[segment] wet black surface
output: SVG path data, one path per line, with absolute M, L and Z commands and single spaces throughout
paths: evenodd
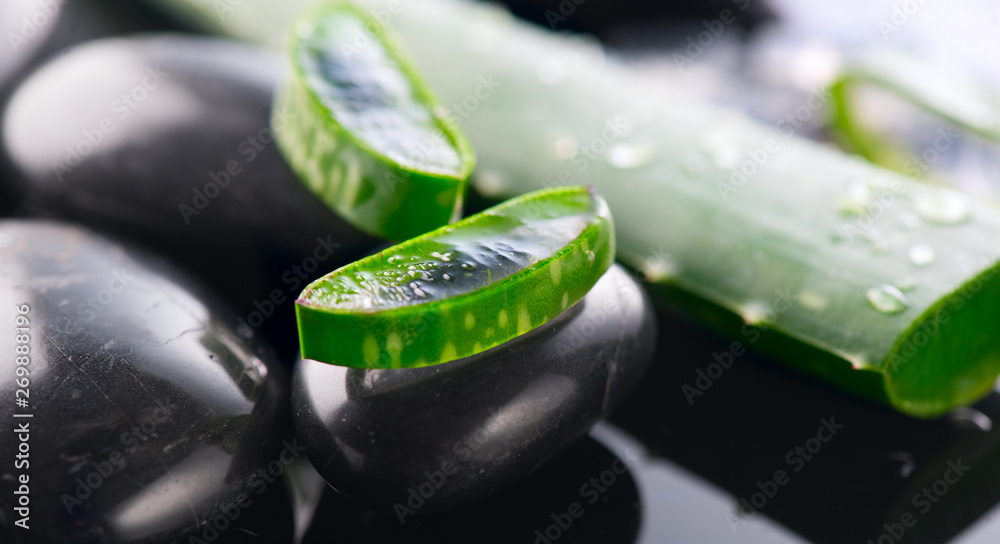
M 216 305 L 202 303 L 203 294 L 165 271 L 163 262 L 130 256 L 123 248 L 75 227 L 45 222 L 7 221 L 0 223 L 0 309 L 9 333 L 0 338 L 0 348 L 8 361 L 0 378 L 0 415 L 8 435 L 0 444 L 0 455 L 6 459 L 0 503 L 0 525 L 9 533 L 2 542 L 165 542 L 197 530 L 221 513 L 233 516 L 234 526 L 252 521 L 240 514 L 256 501 L 261 504 L 275 499 L 257 495 L 269 485 L 260 471 L 302 452 L 287 434 L 288 378 L 265 347 L 239 338 Z M 276 521 L 272 532 L 285 537 L 290 530 L 291 510 L 287 501 L 278 501 L 272 515 Z M 14 525 L 24 517 L 30 531 Z
M 907 514 L 913 517 L 915 528 L 905 527 L 905 543 L 945 543 L 1000 503 L 1000 488 L 993 484 L 1000 476 L 1000 433 L 991 422 L 1000 416 L 1000 395 L 995 393 L 973 407 L 937 420 L 916 420 L 802 377 L 751 353 L 734 356 L 730 344 L 661 309 L 660 347 L 650 374 L 611 420 L 657 458 L 669 459 L 673 472 L 690 471 L 704 480 L 693 488 L 719 489 L 728 494 L 712 508 L 692 503 L 690 518 L 675 510 L 669 517 L 680 534 L 685 519 L 708 518 L 715 529 L 726 529 L 707 542 L 737 542 L 778 526 L 798 534 L 772 538 L 777 542 L 875 542 Z M 648 511 L 667 511 L 665 504 L 648 498 L 673 492 L 664 485 L 642 498 Z M 784 471 L 786 483 L 774 485 L 776 471 Z M 740 498 L 757 507 L 738 509 Z M 682 541 L 662 533 L 660 542 Z M 733 361 L 726 369 L 717 360 Z
M 431 514 L 419 509 L 413 514 L 394 512 L 392 508 L 370 509 L 327 488 L 318 493 L 314 515 L 315 521 L 304 535 L 303 544 L 359 543 L 463 542 L 506 543 L 519 542 L 549 544 L 555 542 L 604 543 L 625 543 L 635 541 L 643 514 L 635 481 L 629 470 L 629 459 L 618 456 L 594 439 L 586 437 L 526 479 L 485 500 L 446 512 Z
M 25 187 L 23 214 L 73 219 L 120 237 L 134 240 L 161 252 L 209 282 L 238 310 L 240 332 L 262 331 L 290 364 L 297 348 L 292 301 L 309 281 L 357 258 L 373 241 L 344 223 L 297 180 L 275 148 L 269 123 L 271 94 L 283 68 L 277 54 L 215 39 L 162 36 L 105 40 L 79 46 L 33 73 L 12 98 L 4 116 L 4 133 L 13 174 Z M 277 116 L 276 128 L 292 121 Z
M 655 320 L 646 297 L 626 271 L 614 265 L 580 303 L 546 325 L 488 351 L 447 364 L 415 369 L 373 370 L 351 369 L 303 359 L 296 370 L 293 398 L 293 411 L 299 436 L 318 471 L 337 490 L 363 502 L 399 511 L 401 516 L 452 507 L 495 492 L 531 472 L 578 437 L 613 409 L 641 379 L 655 344 Z

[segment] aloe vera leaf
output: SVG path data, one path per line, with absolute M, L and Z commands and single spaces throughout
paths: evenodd
M 447 105 L 474 95 L 480 76 L 492 76 L 501 86 L 460 121 L 478 151 L 478 186 L 497 199 L 560 183 L 595 184 L 615 214 L 619 258 L 648 275 L 661 296 L 737 339 L 799 370 L 912 415 L 929 418 L 975 400 L 990 390 L 1000 369 L 1000 344 L 991 331 L 1000 316 L 1000 277 L 996 274 L 1000 247 L 1000 213 L 957 192 L 927 186 L 823 146 L 764 127 L 735 112 L 674 94 L 603 58 L 600 49 L 520 23 L 496 7 L 449 1 L 406 3 L 390 22 Z M 935 263 L 920 267 L 910 263 L 911 248 L 932 247 Z M 251 38 L 265 29 L 226 25 L 232 35 Z M 245 9 L 274 10 L 266 2 L 247 0 Z M 741 166 L 754 173 L 743 178 L 735 174 Z
M 912 55 L 885 49 L 875 49 L 856 59 L 844 69 L 832 86 L 832 123 L 834 132 L 844 147 L 859 153 L 877 164 L 901 171 L 910 154 L 865 124 L 865 119 L 855 111 L 854 93 L 860 86 L 869 86 L 887 91 L 910 103 L 988 140 L 1000 142 L 1000 93 L 965 73 L 947 68 Z
M 286 158 L 306 185 L 352 224 L 372 234 L 394 240 L 406 240 L 457 220 L 461 215 L 466 182 L 475 162 L 470 144 L 451 122 L 439 115 L 440 106 L 384 28 L 363 11 L 343 2 L 312 7 L 291 26 L 289 45 L 292 74 L 276 98 L 275 110 L 292 119 L 290 126 L 276 132 L 277 141 Z
M 308 285 L 296 302 L 302 357 L 344 366 L 371 368 L 417 367 L 442 363 L 479 353 L 501 344 L 549 321 L 581 299 L 613 262 L 615 241 L 612 219 L 604 199 L 585 187 L 568 187 L 537 191 L 514 199 L 341 268 Z
M 815 143 L 759 125 L 744 116 L 650 84 L 602 57 L 600 49 L 517 22 L 497 10 L 454 2 L 429 2 L 403 10 L 392 23 L 447 104 L 458 103 L 475 92 L 479 75 L 491 75 L 501 86 L 461 123 L 479 151 L 479 186 L 500 198 L 559 183 L 594 184 L 615 213 L 620 258 L 665 287 L 657 291 L 745 343 L 765 351 L 789 365 L 913 415 L 929 417 L 977 399 L 990 390 L 1000 369 L 1000 345 L 988 324 L 1000 317 L 1000 277 L 996 273 L 1000 244 L 1000 212 L 953 191 L 926 186 Z M 565 153 L 576 144 L 577 154 Z

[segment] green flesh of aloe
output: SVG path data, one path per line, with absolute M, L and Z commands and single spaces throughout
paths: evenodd
M 1000 370 L 1000 341 L 994 331 L 1000 319 L 1000 211 L 953 191 L 927 186 L 801 138 L 760 125 L 735 112 L 678 95 L 604 59 L 599 47 L 520 23 L 498 8 L 475 3 L 423 0 L 391 13 L 390 22 L 446 104 L 459 104 L 480 89 L 477 106 L 461 123 L 478 150 L 476 187 L 491 197 L 502 198 L 557 184 L 593 184 L 615 212 L 619 258 L 646 273 L 658 296 L 748 345 L 797 369 L 914 416 L 933 417 L 989 393 Z M 199 19 L 245 39 L 272 42 L 283 9 L 262 0 L 246 0 L 239 16 L 217 21 L 207 0 L 186 0 L 186 5 L 204 13 Z M 497 82 L 493 89 L 479 88 L 483 76 Z M 379 0 L 369 1 L 372 10 L 387 9 Z M 267 21 L 257 25 L 250 13 Z
M 304 182 L 331 207 L 360 229 L 391 240 L 407 239 L 459 219 L 466 183 L 474 162 L 471 148 L 455 126 L 440 115 L 437 102 L 383 29 L 364 12 L 344 4 L 330 4 L 310 11 L 293 25 L 290 46 L 293 75 L 278 95 L 275 110 L 291 120 L 289 126 L 276 130 L 282 151 Z
M 528 194 L 341 268 L 309 285 L 296 302 L 302 357 L 345 366 L 369 368 L 417 367 L 441 363 L 483 352 L 545 323 L 582 298 L 614 260 L 614 236 L 612 219 L 603 199 L 586 188 L 574 187 L 545 190 Z

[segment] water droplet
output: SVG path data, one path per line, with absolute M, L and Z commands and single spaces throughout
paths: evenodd
M 770 322 L 774 317 L 774 313 L 768 305 L 758 302 L 752 302 L 745 305 L 741 314 L 744 322 L 751 325 L 756 325 Z
M 898 279 L 892 284 L 902 292 L 907 292 L 911 291 L 916 287 L 916 283 L 914 279 L 910 277 L 906 276 Z
M 928 244 L 924 243 L 920 243 L 910 248 L 908 255 L 912 264 L 916 266 L 927 266 L 933 263 L 935 259 L 935 253 L 932 247 Z
M 739 142 L 735 134 L 731 131 L 721 131 L 711 133 L 704 138 L 701 143 L 704 150 L 710 155 L 712 162 L 717 168 L 725 170 L 731 170 L 737 167 L 743 156 L 743 152 L 739 145 Z
M 631 140 L 613 144 L 608 150 L 606 156 L 607 161 L 614 167 L 621 169 L 629 169 L 642 167 L 651 163 L 657 156 L 656 149 L 652 142 Z
M 950 417 L 954 426 L 964 430 L 977 430 L 987 432 L 992 429 L 992 421 L 990 417 L 973 408 L 967 407 L 959 407 L 951 412 Z
M 593 264 L 595 261 L 595 255 L 593 251 L 587 251 L 587 257 L 590 264 Z
M 818 294 L 811 292 L 801 292 L 798 296 L 798 301 L 800 305 L 808 309 L 816 311 L 823 311 L 827 306 L 827 300 Z
M 952 225 L 959 224 L 969 219 L 969 206 L 966 197 L 956 191 L 948 189 L 935 189 L 922 192 L 914 197 L 913 201 L 914 209 L 919 216 L 928 222 L 944 225 Z
M 691 153 L 684 157 L 680 166 L 682 171 L 689 176 L 696 177 L 703 173 L 706 167 L 706 164 L 703 156 L 697 153 Z
M 559 160 L 568 160 L 578 153 L 579 145 L 577 141 L 571 137 L 560 137 L 552 141 L 550 148 L 550 152 L 553 157 Z
M 922 222 L 919 216 L 914 213 L 910 212 L 902 212 L 900 215 L 900 222 L 905 229 L 912 230 L 916 229 L 921 226 Z
M 465 270 L 475 270 L 475 265 L 471 263 L 466 262 L 461 264 L 461 268 Z
M 428 296 L 426 292 L 421 289 L 419 285 L 415 282 L 410 282 L 409 286 L 415 296 L 419 298 L 424 298 Z
M 655 282 L 661 282 L 677 276 L 677 266 L 673 261 L 665 257 L 655 257 L 646 260 L 640 269 L 646 281 Z
M 869 187 L 864 183 L 858 180 L 853 180 L 848 182 L 845 188 L 845 192 L 840 198 L 838 202 L 838 208 L 843 214 L 853 216 L 860 215 L 866 212 L 873 199 L 873 195 Z
M 733 170 L 738 166 L 743 154 L 741 150 L 735 146 L 720 146 L 713 151 L 712 158 L 713 164 L 718 168 L 724 170 Z
M 504 176 L 494 171 L 484 170 L 473 175 L 472 185 L 479 193 L 488 198 L 500 197 L 508 189 L 508 182 Z
M 866 290 L 866 297 L 871 306 L 878 312 L 889 315 L 893 315 L 901 313 L 909 307 L 909 302 L 905 296 L 898 288 L 888 285 L 880 285 Z
M 442 275 L 442 279 L 445 281 L 449 281 L 452 278 L 450 274 L 445 273 L 445 274 Z

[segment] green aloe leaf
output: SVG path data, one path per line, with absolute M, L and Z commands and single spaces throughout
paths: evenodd
M 599 47 L 521 23 L 496 7 L 468 2 L 426 0 L 394 10 L 377 0 L 365 4 L 382 9 L 446 104 L 473 103 L 476 108 L 455 109 L 478 152 L 476 186 L 489 197 L 504 198 L 556 184 L 594 184 L 615 214 L 619 258 L 647 274 L 659 297 L 725 332 L 746 347 L 755 348 L 796 369 L 914 416 L 933 417 L 990 392 L 1000 369 L 1000 346 L 993 323 L 1000 322 L 1000 210 L 957 192 L 928 186 L 788 133 L 752 121 L 739 113 L 671 92 L 604 58 Z M 235 18 L 220 22 L 228 34 L 268 42 L 275 30 Z M 243 10 L 280 19 L 278 5 L 262 0 L 245 0 Z M 492 94 L 476 85 L 486 75 L 499 85 Z M 207 0 L 184 0 L 189 4 L 207 5 Z
M 361 230 L 392 240 L 405 240 L 459 219 L 467 180 L 475 162 L 471 147 L 455 125 L 439 114 L 441 107 L 382 25 L 362 10 L 341 2 L 313 7 L 292 25 L 289 46 L 293 74 L 276 98 L 276 109 L 292 119 L 291 125 L 275 131 L 283 153 L 304 182 L 332 208 Z
M 539 191 L 524 195 L 336 270 L 306 287 L 296 302 L 302 357 L 345 366 L 372 368 L 418 367 L 446 362 L 488 350 L 551 320 L 583 297 L 613 262 L 615 249 L 613 224 L 605 200 L 588 188 L 574 187 Z

